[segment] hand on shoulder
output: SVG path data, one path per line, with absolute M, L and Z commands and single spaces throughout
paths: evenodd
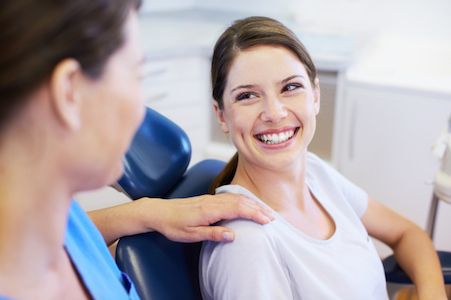
M 221 242 L 233 240 L 235 236 L 232 230 L 223 226 L 211 225 L 223 220 L 229 220 L 237 218 L 241 218 L 248 219 L 260 224 L 266 224 L 274 219 L 270 211 L 244 196 L 236 194 L 225 193 L 216 195 L 205 195 L 184 199 L 162 200 L 155 200 L 159 203 L 152 209 L 157 209 L 159 213 L 156 222 L 151 222 L 154 224 L 152 229 L 159 231 L 168 238 L 175 241 L 186 242 L 195 242 L 205 240 L 209 240 Z M 139 200 L 142 201 L 153 202 L 153 200 L 144 198 Z

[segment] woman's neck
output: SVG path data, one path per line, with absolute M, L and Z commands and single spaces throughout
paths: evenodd
M 61 180 L 61 176 L 55 176 L 50 162 L 44 158 L 35 160 L 31 163 L 27 163 L 27 158 L 19 153 L 7 155 L 3 148 L 0 157 L 0 216 L 0 267 L 2 271 L 0 275 L 0 293 L 27 289 L 40 288 L 40 285 L 47 286 L 48 278 L 57 279 L 57 275 L 65 255 L 63 249 L 68 210 L 70 205 L 70 193 Z
M 277 170 L 259 167 L 249 163 L 239 160 L 236 172 L 231 184 L 238 184 L 244 187 L 253 193 L 272 208 L 277 211 L 282 211 L 289 210 L 295 207 L 301 208 L 304 204 L 305 199 L 309 198 L 309 191 L 305 181 L 305 156 L 296 161 L 289 167 L 283 169 Z
M 335 231 L 336 226 L 332 218 L 325 209 L 311 193 L 306 183 L 306 179 L 305 157 L 295 162 L 288 168 L 276 170 L 272 169 L 257 168 L 250 164 L 247 164 L 239 161 L 236 174 L 231 184 L 238 184 L 246 188 L 285 218 L 290 223 L 299 230 L 313 238 L 323 240 L 330 238 Z

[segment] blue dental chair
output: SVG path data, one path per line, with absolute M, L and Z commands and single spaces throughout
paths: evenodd
M 204 160 L 193 166 L 187 170 L 191 155 L 191 146 L 187 135 L 182 129 L 165 117 L 151 109 L 147 108 L 145 119 L 135 136 L 124 160 L 124 174 L 118 182 L 119 187 L 134 200 L 142 197 L 175 198 L 181 198 L 195 196 L 208 193 L 208 189 L 212 181 L 225 165 L 223 161 L 213 160 Z M 152 232 L 120 238 L 116 250 L 116 261 L 120 269 L 128 274 L 134 282 L 141 298 L 145 300 L 155 299 L 160 300 L 184 299 L 188 300 L 201 299 L 198 275 L 198 265 L 201 243 L 183 243 L 173 242 L 156 232 Z

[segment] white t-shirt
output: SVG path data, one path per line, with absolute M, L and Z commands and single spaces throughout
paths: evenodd
M 306 235 L 288 222 L 280 215 L 274 212 L 276 219 L 265 226 L 243 219 L 221 222 L 222 225 L 232 228 L 235 232 L 235 241 L 231 243 L 223 243 L 207 242 L 203 244 L 200 262 L 200 276 L 201 288 L 204 299 L 258 300 L 263 299 L 273 300 L 294 299 L 312 300 L 333 299 L 357 300 L 388 299 L 383 267 L 372 242 L 360 219 L 367 207 L 368 195 L 310 152 L 307 156 L 306 182 L 310 190 L 333 219 L 336 229 L 333 235 L 327 240 L 319 240 Z M 229 185 L 218 188 L 217 193 L 228 192 L 243 194 L 260 203 L 265 204 L 249 191 L 238 185 Z

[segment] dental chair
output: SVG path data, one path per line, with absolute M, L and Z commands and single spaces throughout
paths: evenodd
M 437 173 L 434 182 L 434 187 L 427 223 L 426 231 L 433 240 L 434 235 L 437 212 L 441 201 L 451 204 L 451 118 L 450 116 L 448 127 L 448 132 L 443 135 L 436 146 L 436 149 L 439 148 L 437 155 L 441 160 L 441 165 L 440 169 Z M 384 269 L 387 283 L 402 284 L 400 285 L 412 284 L 411 280 L 407 275 L 400 267 L 397 263 L 393 255 L 392 255 L 383 260 Z M 451 284 L 451 252 L 441 251 L 437 251 L 438 257 L 439 257 L 442 269 L 443 277 L 445 284 Z
M 145 119 L 137 132 L 127 153 L 124 160 L 124 173 L 118 182 L 119 188 L 134 200 L 142 197 L 175 198 L 181 198 L 207 194 L 212 181 L 225 165 L 223 161 L 213 160 L 204 160 L 193 166 L 187 170 L 191 155 L 191 146 L 187 135 L 182 129 L 165 117 L 151 109 L 147 108 Z M 116 261 L 120 269 L 131 277 L 141 298 L 145 300 L 155 299 L 159 300 L 182 299 L 187 300 L 201 299 L 198 275 L 198 265 L 201 243 L 184 243 L 172 242 L 156 231 L 142 234 L 124 237 L 119 240 L 116 250 Z

